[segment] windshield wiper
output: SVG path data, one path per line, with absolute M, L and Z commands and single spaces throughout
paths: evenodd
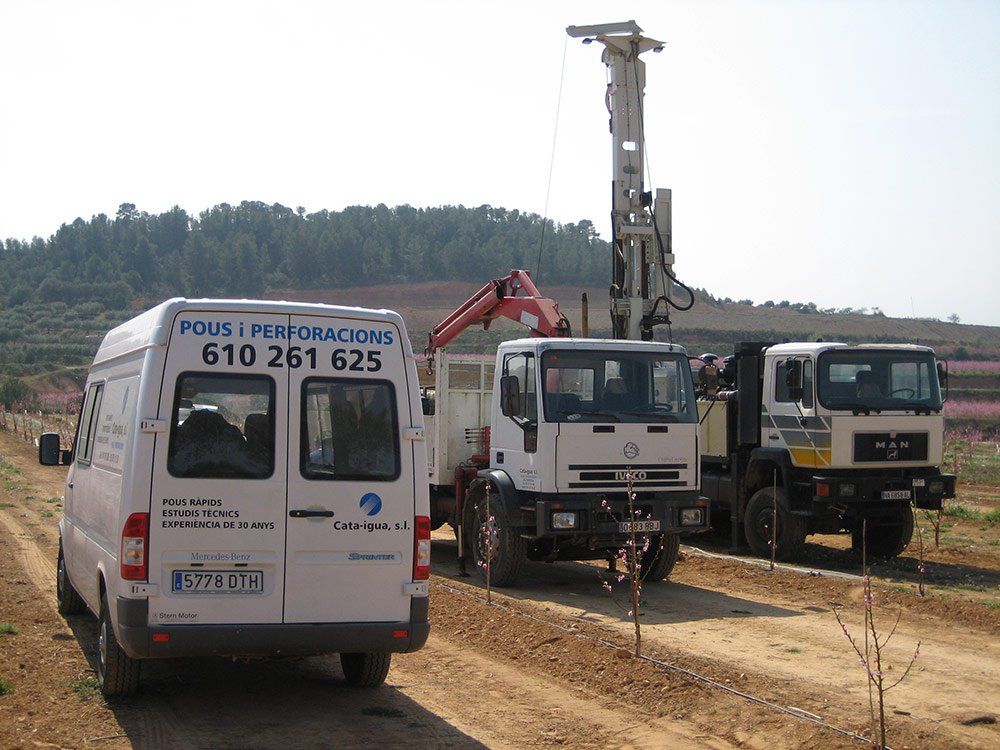
M 851 410 L 854 414 L 856 416 L 862 413 L 869 416 L 873 410 L 877 414 L 881 413 L 881 410 L 865 404 L 853 403 L 840 403 L 827 407 L 833 410 Z
M 665 420 L 671 420 L 676 421 L 676 415 L 671 412 L 667 412 L 651 410 L 647 411 L 641 410 L 636 410 L 632 411 L 625 411 L 621 413 L 632 416 L 657 418 L 661 418 Z
M 563 414 L 568 416 L 573 415 L 579 415 L 581 418 L 593 416 L 600 417 L 606 417 L 617 422 L 621 421 L 620 417 L 615 413 L 598 411 L 572 411 L 558 410 L 560 414 Z
M 941 410 L 922 402 L 905 402 L 897 405 L 895 404 L 890 407 L 893 409 L 908 410 L 912 410 L 918 415 L 922 412 L 929 415 L 933 412 L 938 412 Z

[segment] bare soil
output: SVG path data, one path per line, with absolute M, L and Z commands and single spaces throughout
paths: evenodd
M 496 605 L 486 605 L 478 578 L 457 578 L 453 545 L 444 534 L 434 546 L 435 574 L 432 580 L 432 638 L 420 653 L 396 656 L 385 687 L 370 692 L 347 689 L 335 657 L 244 662 L 215 659 L 144 664 L 142 693 L 128 701 L 105 701 L 96 689 L 93 670 L 94 619 L 88 616 L 63 619 L 54 608 L 54 563 L 64 470 L 38 467 L 32 447 L 0 434 L 0 621 L 15 624 L 18 634 L 0 636 L 0 674 L 13 688 L 0 699 L 0 748 L 261 748 L 410 746 L 447 748 L 596 747 L 812 748 L 862 746 L 848 736 L 631 655 L 631 625 L 617 599 L 602 589 L 596 565 L 531 563 L 523 586 L 496 595 Z M 867 733 L 868 711 L 863 674 L 830 612 L 833 601 L 841 604 L 851 628 L 860 628 L 860 585 L 856 580 L 759 570 L 738 561 L 699 557 L 692 551 L 678 566 L 671 582 L 646 586 L 643 609 L 643 652 L 784 708 L 808 712 L 841 729 Z M 962 723 L 999 713 L 997 611 L 978 602 L 918 596 L 884 585 L 876 593 L 888 626 L 903 612 L 891 652 L 892 670 L 899 670 L 919 639 L 923 643 L 915 671 L 891 695 L 890 741 L 893 747 L 997 747 L 1000 737 L 995 725 Z

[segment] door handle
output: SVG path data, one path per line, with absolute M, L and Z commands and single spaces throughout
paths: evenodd
M 293 518 L 331 517 L 335 516 L 335 512 L 330 510 L 293 509 L 289 511 L 289 516 Z

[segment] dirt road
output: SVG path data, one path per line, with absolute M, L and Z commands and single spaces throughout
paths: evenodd
M 0 674 L 13 688 L 0 699 L 0 747 L 192 748 L 427 747 L 708 747 L 856 747 L 859 743 L 827 729 L 645 662 L 593 639 L 629 643 L 624 614 L 602 589 L 592 565 L 530 565 L 525 585 L 487 607 L 475 579 L 456 579 L 452 545 L 436 541 L 432 602 L 433 635 L 424 651 L 396 657 L 384 689 L 356 692 L 344 686 L 336 657 L 243 663 L 217 659 L 145 664 L 141 696 L 127 701 L 104 701 L 97 692 L 91 663 L 96 624 L 91 617 L 62 618 L 53 609 L 54 561 L 63 471 L 37 467 L 32 448 L 0 434 L 0 621 L 16 625 L 19 633 L 0 636 Z M 795 706 L 847 730 L 864 729 L 868 715 L 862 675 L 829 613 L 829 600 L 841 601 L 856 617 L 856 583 L 764 573 L 731 562 L 688 558 L 678 566 L 675 582 L 647 588 L 643 631 L 647 652 L 782 706 Z M 995 747 L 1000 738 L 994 725 L 964 726 L 961 721 L 998 712 L 996 619 L 948 618 L 935 609 L 908 608 L 897 634 L 900 655 L 909 651 L 919 636 L 925 643 L 915 672 L 890 699 L 891 707 L 911 714 L 891 716 L 894 747 Z

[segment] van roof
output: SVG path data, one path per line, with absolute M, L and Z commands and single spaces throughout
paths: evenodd
M 182 311 L 191 309 L 219 312 L 242 312 L 317 315 L 334 315 L 338 317 L 393 323 L 401 332 L 406 329 L 402 317 L 394 311 L 383 309 L 372 309 L 313 303 L 282 301 L 237 299 L 190 299 L 178 297 L 169 299 L 110 330 L 105 336 L 95 356 L 94 365 L 149 347 L 166 345 L 174 318 Z M 412 357 L 409 339 L 402 335 L 405 356 Z

